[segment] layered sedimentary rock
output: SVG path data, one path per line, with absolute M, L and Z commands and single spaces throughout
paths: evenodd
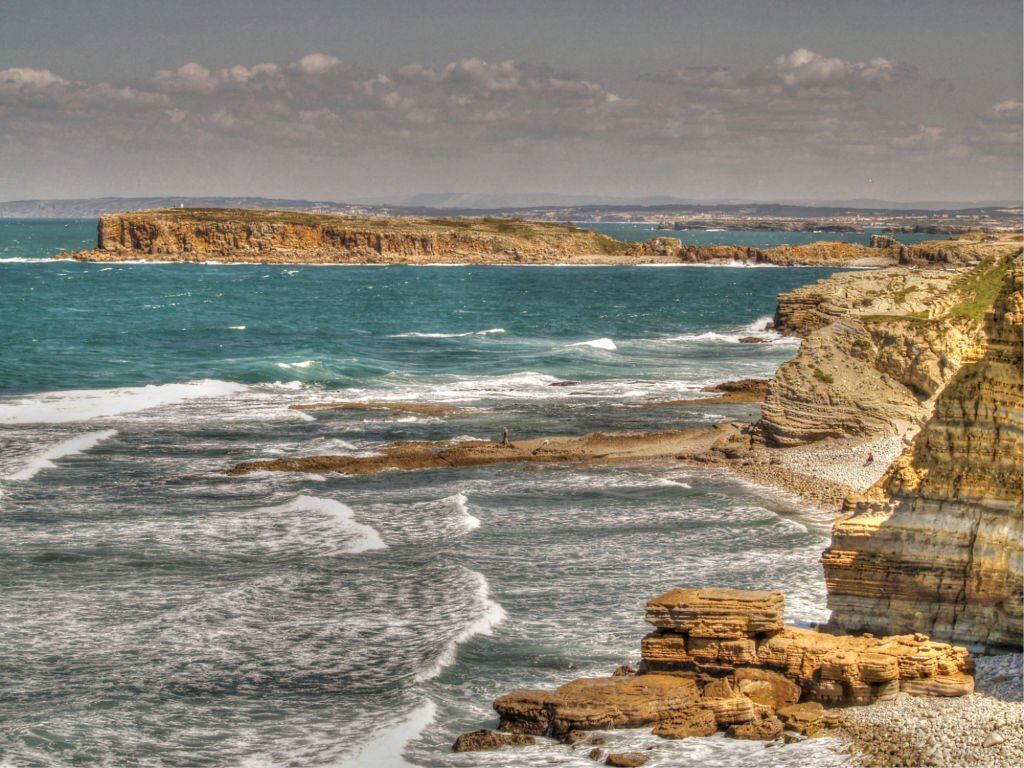
M 895 244 L 883 248 L 832 242 L 764 249 L 724 246 L 685 246 L 675 237 L 654 237 L 647 243 L 624 243 L 604 235 L 569 225 L 494 218 L 428 219 L 407 217 L 374 218 L 252 209 L 165 209 L 105 215 L 99 219 L 97 249 L 60 256 L 92 261 L 147 260 L 286 263 L 509 263 L 549 264 L 554 263 L 604 264 L 671 263 L 761 263 L 781 265 L 884 266 L 901 262 L 945 266 L 956 261 L 959 245 L 939 243 L 943 252 L 937 255 L 918 245 L 912 253 Z M 982 245 L 970 244 L 972 255 Z
M 157 260 L 283 263 L 423 263 L 456 262 L 557 263 L 565 261 L 633 260 L 627 254 L 629 246 L 607 236 L 565 225 L 498 219 L 444 219 L 388 218 L 367 219 L 286 211 L 211 209 L 169 209 L 102 216 L 98 223 L 98 249 L 71 255 L 79 259 L 98 260 L 150 259 Z
M 647 621 L 656 627 L 642 642 L 643 663 L 636 674 L 575 680 L 553 691 L 517 690 L 494 700 L 502 732 L 569 739 L 575 730 L 652 727 L 655 734 L 668 738 L 709 735 L 720 729 L 735 738 L 775 739 L 787 727 L 807 734 L 819 728 L 827 716 L 822 704 L 865 704 L 903 692 L 919 695 L 958 696 L 973 691 L 972 661 L 967 650 L 931 641 L 923 634 L 879 638 L 838 636 L 783 625 L 784 600 L 780 593 L 708 588 L 674 590 L 647 603 Z
M 1022 374 L 1022 318 L 1024 311 L 1019 258 L 1003 279 L 1002 289 L 986 321 L 987 350 L 981 359 L 963 367 L 938 399 L 935 412 L 909 450 L 864 498 L 849 501 L 845 515 L 834 526 L 832 543 L 823 560 L 834 624 L 850 631 L 919 631 L 977 648 L 1020 648 L 1022 635 L 1022 433 L 1024 421 Z
M 1015 246 L 1003 246 L 1000 258 L 990 258 L 972 270 L 924 271 L 898 268 L 838 275 L 781 295 L 774 323 L 780 332 L 804 337 L 798 356 L 781 367 L 767 389 L 759 429 L 769 446 L 794 446 L 829 438 L 872 438 L 900 436 L 921 426 L 931 414 L 935 396 L 946 386 L 963 363 L 980 356 L 984 340 L 981 318 L 985 302 L 991 302 L 990 286 L 1005 269 Z

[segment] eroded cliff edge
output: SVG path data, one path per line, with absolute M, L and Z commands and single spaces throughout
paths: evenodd
M 1020 649 L 1022 636 L 1022 479 L 1024 408 L 1022 322 L 1024 315 L 1021 262 L 1019 255 L 1003 278 L 1001 288 L 985 324 L 987 347 L 982 357 L 963 366 L 939 397 L 934 413 L 907 452 L 865 496 L 848 500 L 845 513 L 834 526 L 832 543 L 822 558 L 834 625 L 850 632 L 925 632 L 937 639 L 960 643 L 976 649 Z
M 1016 249 L 1009 246 L 970 270 L 915 270 L 900 268 L 841 274 L 781 295 L 774 322 L 778 331 L 804 338 L 796 358 L 781 366 L 768 386 L 758 429 L 768 445 L 776 447 L 798 446 L 826 439 L 856 439 L 912 437 L 931 414 L 936 398 L 964 362 L 979 356 L 984 342 L 983 313 L 991 304 Z

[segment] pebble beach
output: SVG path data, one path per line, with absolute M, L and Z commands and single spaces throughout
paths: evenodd
M 852 707 L 843 711 L 837 733 L 848 741 L 851 764 L 857 766 L 937 766 L 945 768 L 976 766 L 999 768 L 1024 764 L 1024 705 L 1022 701 L 1022 654 L 1007 654 L 976 658 L 976 693 L 958 698 L 914 697 L 900 692 L 893 700 L 864 707 Z

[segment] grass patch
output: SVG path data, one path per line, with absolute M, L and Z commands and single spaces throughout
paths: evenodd
M 813 374 L 816 379 L 821 382 L 829 385 L 834 383 L 834 379 L 832 376 L 825 373 L 819 368 L 815 367 Z
M 896 321 L 927 322 L 931 319 L 927 310 L 923 310 L 918 312 L 898 315 L 894 314 L 881 314 L 863 315 L 858 318 L 863 322 L 868 323 L 880 323 Z
M 1012 262 L 1010 258 L 999 259 L 994 257 L 989 257 L 971 271 L 965 280 L 954 289 L 960 297 L 960 301 L 950 309 L 949 316 L 966 318 L 979 324 L 983 321 L 986 312 L 992 305 L 1002 286 L 1003 277 Z

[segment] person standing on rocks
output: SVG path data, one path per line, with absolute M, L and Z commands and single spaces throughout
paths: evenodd
M 507 427 L 503 427 L 503 435 L 501 444 L 504 446 L 510 446 L 509 437 L 509 431 Z

